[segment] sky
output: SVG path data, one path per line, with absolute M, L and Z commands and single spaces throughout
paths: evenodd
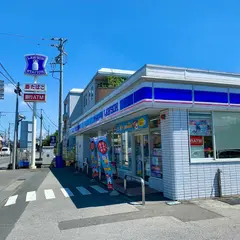
M 232 0 L 203 0 L 199 1 L 187 0 L 76 0 L 67 1 L 61 0 L 36 1 L 2 0 L 0 5 L 1 11 L 0 18 L 1 22 L 0 37 L 0 61 L 15 80 L 22 84 L 32 82 L 32 78 L 24 75 L 25 62 L 24 55 L 34 53 L 40 53 L 48 56 L 47 71 L 51 70 L 49 63 L 58 54 L 57 49 L 50 46 L 53 42 L 49 40 L 53 37 L 62 37 L 68 39 L 65 49 L 68 55 L 66 64 L 64 68 L 64 98 L 71 88 L 84 88 L 99 68 L 112 68 L 132 70 L 137 70 L 145 64 L 155 64 L 231 72 L 240 72 L 240 30 L 239 26 L 240 18 L 240 2 Z M 39 82 L 47 84 L 47 102 L 38 104 L 37 109 L 42 108 L 50 119 L 57 125 L 58 121 L 58 92 L 59 82 L 50 75 L 39 78 Z M 9 122 L 14 123 L 15 96 L 11 85 L 6 80 L 5 99 L 0 101 L 0 112 L 11 112 L 0 114 L 0 132 L 8 128 Z M 20 112 L 25 115 L 27 120 L 31 120 L 31 111 L 21 99 L 20 104 Z M 50 128 L 51 133 L 57 128 L 44 116 L 45 128 Z M 38 133 L 39 131 L 39 119 L 38 121 Z

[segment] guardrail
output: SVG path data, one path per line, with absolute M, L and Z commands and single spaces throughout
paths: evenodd
M 145 205 L 145 183 L 143 179 L 143 178 L 135 176 L 129 175 L 125 175 L 124 178 L 124 190 L 126 193 L 127 185 L 127 177 L 129 177 L 138 181 L 141 182 L 142 192 L 142 205 Z

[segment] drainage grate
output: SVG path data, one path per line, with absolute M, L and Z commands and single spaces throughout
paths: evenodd
M 5 191 L 12 191 L 18 188 L 24 181 L 25 180 L 18 180 L 20 179 L 17 180 L 10 185 L 3 190 Z
M 240 204 L 240 197 L 232 197 L 230 198 L 225 198 L 217 199 L 220 201 L 226 203 L 230 205 L 236 205 Z

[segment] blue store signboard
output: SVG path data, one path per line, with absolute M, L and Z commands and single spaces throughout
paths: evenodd
M 105 109 L 104 110 L 104 117 L 106 117 L 112 115 L 114 113 L 119 111 L 118 102 L 110 106 Z
M 55 148 L 56 144 L 56 136 L 50 136 L 50 146 L 54 146 Z
M 47 75 L 46 68 L 45 70 L 47 60 L 48 58 L 47 56 L 36 54 L 32 54 L 30 55 L 25 55 L 26 64 L 26 68 L 24 72 L 25 75 L 36 76 L 40 76 Z
M 116 133 L 122 133 L 128 131 L 135 131 L 135 130 L 147 128 L 148 126 L 149 119 L 147 115 L 137 118 L 133 119 L 130 120 L 116 125 Z

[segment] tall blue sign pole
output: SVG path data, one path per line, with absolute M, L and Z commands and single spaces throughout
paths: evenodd
M 33 76 L 34 78 L 34 84 L 37 84 L 38 76 L 43 76 L 47 75 L 46 69 L 45 68 L 48 57 L 43 55 L 37 54 L 32 54 L 28 55 L 25 55 L 26 64 L 26 68 L 24 72 L 25 75 Z M 36 112 L 37 108 L 37 104 L 35 100 L 33 103 L 32 128 L 32 142 L 31 161 L 31 167 L 32 169 L 36 169 L 35 161 L 36 153 L 36 139 L 37 119 L 37 114 Z

